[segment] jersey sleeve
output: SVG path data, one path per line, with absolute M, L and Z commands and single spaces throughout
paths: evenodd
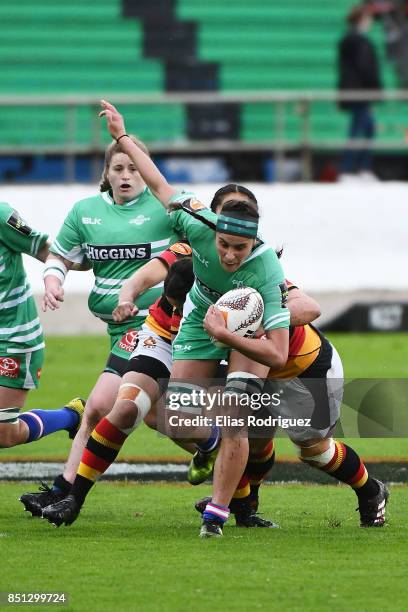
M 293 289 L 298 289 L 299 287 L 291 281 L 287 279 L 285 279 L 285 282 L 287 286 L 287 290 L 289 291 Z
M 1 238 L 10 250 L 20 253 L 24 253 L 35 257 L 40 249 L 45 243 L 49 235 L 31 228 L 18 212 L 6 203 L 0 203 L 0 216 Z
M 261 295 L 263 297 L 265 309 L 264 313 L 263 326 L 266 331 L 279 328 L 289 328 L 290 324 L 290 312 L 286 305 L 288 292 L 285 281 L 277 285 L 266 285 Z
M 175 204 L 180 204 L 190 199 L 197 200 L 197 198 L 194 192 L 190 191 L 181 191 L 176 193 L 171 197 L 169 201 L 170 207 Z
M 68 214 L 58 234 L 50 248 L 50 251 L 57 254 L 74 263 L 82 263 L 85 253 L 84 249 L 82 247 L 82 241 L 79 229 L 77 209 L 75 205 Z
M 287 306 L 288 290 L 281 265 L 274 252 L 270 251 L 265 257 L 263 261 L 263 271 L 259 270 L 261 278 L 263 276 L 263 281 L 260 285 L 259 291 L 262 296 L 264 303 L 264 308 L 263 327 L 266 332 L 278 328 L 289 328 L 290 324 L 290 312 Z
M 185 242 L 179 241 L 169 247 L 164 251 L 156 257 L 161 261 L 169 268 L 176 260 L 184 258 L 192 255 L 192 250 L 190 246 Z
M 170 206 L 176 206 L 169 214 L 173 230 L 190 240 L 193 236 L 201 233 L 204 227 L 208 227 L 215 232 L 217 215 L 214 213 L 202 203 L 192 194 L 184 193 L 176 194 L 170 199 Z

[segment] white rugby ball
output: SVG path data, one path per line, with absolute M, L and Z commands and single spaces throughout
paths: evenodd
M 264 305 L 263 300 L 259 292 L 250 287 L 236 289 L 230 290 L 219 298 L 215 305 L 223 314 L 226 324 L 228 330 L 235 333 L 242 337 L 252 337 L 261 325 L 264 312 Z M 214 342 L 219 346 L 226 346 L 215 340 Z

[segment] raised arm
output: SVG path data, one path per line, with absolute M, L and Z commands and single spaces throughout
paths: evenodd
M 144 181 L 156 198 L 167 208 L 171 197 L 176 193 L 176 190 L 171 186 L 160 172 L 150 157 L 143 152 L 127 135 L 123 117 L 113 105 L 102 99 L 101 104 L 103 110 L 99 114 L 100 117 L 105 117 L 107 121 L 107 126 L 111 137 L 120 143 L 122 151 L 130 157 Z
M 154 258 L 137 271 L 124 282 L 120 291 L 118 301 L 118 306 L 114 309 L 112 314 L 115 322 L 121 322 L 137 314 L 138 308 L 134 302 L 140 294 L 164 280 L 167 274 L 168 269 L 164 262 L 158 258 Z

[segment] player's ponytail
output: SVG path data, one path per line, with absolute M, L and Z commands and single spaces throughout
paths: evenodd
M 180 304 L 184 303 L 187 294 L 190 290 L 194 281 L 194 275 L 192 261 L 191 257 L 185 257 L 173 263 L 169 270 L 166 278 L 164 282 L 164 292 L 165 296 L 175 300 Z

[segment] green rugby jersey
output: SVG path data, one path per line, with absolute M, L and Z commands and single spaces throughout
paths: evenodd
M 147 188 L 133 200 L 123 205 L 116 205 L 108 192 L 103 193 L 77 202 L 67 216 L 50 250 L 73 262 L 81 262 L 84 256 L 90 260 L 95 277 L 95 282 L 88 299 L 88 305 L 91 312 L 108 324 L 109 334 L 115 334 L 129 328 L 129 323 L 139 327 L 147 316 L 149 306 L 160 296 L 162 283 L 143 293 L 137 301 L 139 312 L 134 318 L 118 324 L 113 322 L 112 313 L 118 302 L 118 294 L 124 280 L 131 276 L 134 272 L 178 239 L 172 232 L 169 216 L 159 202 Z
M 22 252 L 35 257 L 49 236 L 29 227 L 16 210 L 6 203 L 0 203 L 0 353 L 25 353 L 44 348 L 44 344 L 41 326 L 36 307 L 23 265 Z
M 229 273 L 221 266 L 215 244 L 215 231 L 206 225 L 199 218 L 195 218 L 183 210 L 176 210 L 170 214 L 171 219 L 174 229 L 184 235 L 192 247 L 195 282 L 189 295 L 195 305 L 205 307 L 215 303 L 220 296 L 230 290 L 243 287 L 252 287 L 260 293 L 264 302 L 264 311 L 263 326 L 266 331 L 277 328 L 289 328 L 290 313 L 286 306 L 286 298 L 287 292 L 282 267 L 274 250 L 267 245 L 262 243 L 258 245 L 235 272 Z M 190 210 L 199 217 L 203 218 L 215 226 L 217 219 L 217 215 L 193 199 L 186 200 L 191 194 L 178 194 L 171 199 L 172 202 L 184 202 Z

